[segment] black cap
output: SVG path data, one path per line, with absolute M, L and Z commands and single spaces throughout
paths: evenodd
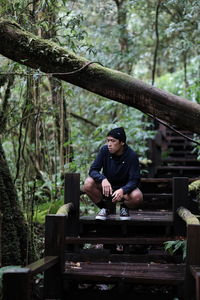
M 123 127 L 117 127 L 119 128 L 115 128 L 111 130 L 108 132 L 107 136 L 110 136 L 123 142 L 126 143 L 126 134 Z

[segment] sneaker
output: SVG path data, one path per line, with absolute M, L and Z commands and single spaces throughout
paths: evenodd
M 96 220 L 106 220 L 106 219 L 109 214 L 109 213 L 108 209 L 104 208 L 102 208 L 96 216 Z
M 125 220 L 126 220 L 130 219 L 129 210 L 128 208 L 124 207 L 120 207 L 120 219 Z

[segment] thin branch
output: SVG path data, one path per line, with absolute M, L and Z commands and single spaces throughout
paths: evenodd
M 196 141 L 193 139 L 187 136 L 179 131 L 175 129 L 171 126 L 165 122 L 152 115 L 147 113 L 148 116 L 154 119 L 158 122 L 162 124 L 173 131 L 180 135 L 189 140 L 193 143 L 197 143 L 195 144 L 200 145 L 200 142 Z
M 93 126 L 94 127 L 98 127 L 98 125 L 89 120 L 86 119 L 82 117 L 81 116 L 74 113 L 70 112 L 70 115 L 74 116 L 73 117 L 82 121 Z
M 158 50 L 159 46 L 159 33 L 158 26 L 159 10 L 161 2 L 161 0 L 158 0 L 156 10 L 155 26 L 156 42 L 155 48 L 153 61 L 152 78 L 152 85 L 154 85 L 156 69 L 157 59 Z

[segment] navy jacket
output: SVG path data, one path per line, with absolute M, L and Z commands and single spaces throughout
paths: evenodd
M 138 187 L 140 179 L 140 173 L 139 160 L 137 154 L 125 143 L 123 155 L 118 156 L 110 153 L 106 144 L 100 150 L 96 158 L 92 164 L 89 171 L 89 175 L 97 182 L 101 183 L 103 179 L 107 179 L 115 190 L 122 187 L 124 194 L 127 194 Z

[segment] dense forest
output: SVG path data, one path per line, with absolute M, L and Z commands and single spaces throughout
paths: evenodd
M 82 183 L 87 175 L 89 167 L 99 148 L 104 143 L 107 132 L 115 126 L 123 126 L 126 130 L 128 141 L 139 155 L 141 164 L 145 165 L 150 163 L 147 154 L 148 146 L 147 141 L 155 136 L 156 129 L 154 119 L 140 110 L 85 90 L 78 86 L 52 76 L 52 72 L 43 72 L 39 69 L 32 68 L 7 58 L 3 54 L 0 58 L 0 201 L 1 208 L 0 221 L 0 232 L 1 238 L 0 247 L 1 265 L 25 264 L 39 257 L 42 253 L 41 246 L 42 242 L 38 236 L 47 213 L 54 213 L 63 202 L 63 175 L 67 172 L 80 172 Z M 2 18 L 18 24 L 24 29 L 51 44 L 52 48 L 56 44 L 78 56 L 110 69 L 122 72 L 151 86 L 184 98 L 195 104 L 200 104 L 200 73 L 199 22 L 200 2 L 191 0 L 149 0 L 104 0 L 100 1 L 90 0 L 32 0 L 16 0 L 10 1 L 2 0 L 0 6 L 0 14 Z M 95 209 L 88 199 L 83 197 L 82 213 L 89 213 Z M 194 139 L 198 140 L 198 135 L 194 132 Z M 195 149 L 200 152 L 200 146 Z

